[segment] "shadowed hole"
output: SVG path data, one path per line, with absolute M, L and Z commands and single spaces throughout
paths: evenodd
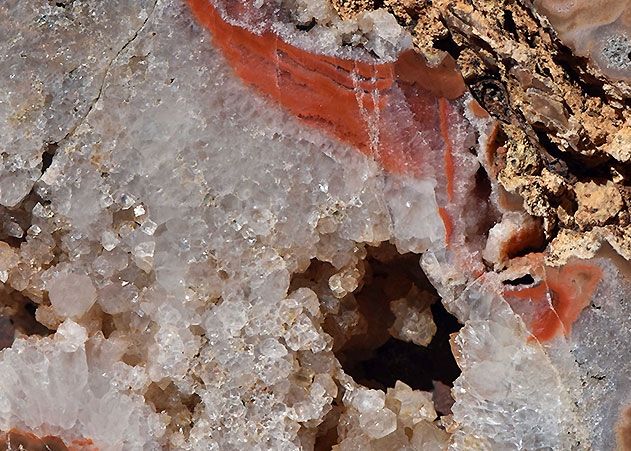
M 429 345 L 425 347 L 393 338 L 388 339 L 385 344 L 374 350 L 364 359 L 356 361 L 347 358 L 344 368 L 357 382 L 369 387 L 382 389 L 394 386 L 398 379 L 414 389 L 433 391 L 435 381 L 439 381 L 448 386 L 453 386 L 453 382 L 461 373 L 452 354 L 449 341 L 451 334 L 457 332 L 461 327 L 456 318 L 449 314 L 440 303 L 435 303 L 431 309 L 437 327 L 437 331 Z M 352 349 L 345 352 L 352 353 Z
M 33 335 L 46 336 L 53 332 L 36 320 L 35 315 L 37 305 L 29 299 L 20 293 L 5 286 L 0 289 L 0 349 L 8 348 L 12 345 L 16 337 Z
M 506 285 L 516 286 L 527 285 L 531 285 L 535 283 L 535 282 L 534 278 L 529 274 L 525 275 L 515 279 L 502 281 Z
M 329 288 L 329 280 L 336 272 L 332 265 L 314 259 L 306 272 L 296 275 L 292 281 L 292 288 L 309 287 L 318 294 L 325 317 L 323 328 L 334 340 L 333 350 L 346 373 L 352 376 L 356 382 L 370 388 L 386 390 L 400 380 L 414 389 L 433 391 L 436 381 L 450 387 L 460 373 L 451 350 L 450 335 L 458 331 L 461 326 L 456 319 L 445 310 L 436 291 L 419 265 L 420 255 L 411 253 L 400 254 L 392 244 L 385 243 L 377 247 L 366 247 L 367 256 L 358 267 L 362 275 L 356 290 L 340 299 L 335 298 Z M 435 332 L 432 337 L 432 328 L 427 321 L 435 323 Z

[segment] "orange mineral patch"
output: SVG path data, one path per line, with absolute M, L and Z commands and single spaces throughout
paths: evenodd
M 16 429 L 12 429 L 7 432 L 0 432 L 0 451 L 100 451 L 94 445 L 92 440 L 88 439 L 80 439 L 74 440 L 67 446 L 60 437 L 48 435 L 41 437 L 29 432 Z
M 531 223 L 526 223 L 505 241 L 502 245 L 500 252 L 500 260 L 509 259 L 521 254 L 525 254 L 527 249 L 539 248 L 543 246 L 545 242 L 545 238 L 540 224 L 536 221 L 532 221 Z
M 5 433 L 0 433 L 0 450 L 5 451 L 16 451 L 20 450 L 37 451 L 67 451 L 68 449 L 64 443 L 60 438 L 52 436 L 39 437 L 31 433 L 15 429 L 13 429 Z
M 438 211 L 445 228 L 445 242 L 448 248 L 450 246 L 454 227 L 453 222 L 449 214 L 445 208 L 439 207 Z
M 93 441 L 90 439 L 81 438 L 83 439 L 76 439 L 72 441 L 68 447 L 69 451 L 99 451 L 99 448 L 95 446 Z
M 453 201 L 454 191 L 454 174 L 455 170 L 451 140 L 449 133 L 448 119 L 449 105 L 446 100 L 447 99 L 441 97 L 439 100 L 440 128 L 445 145 L 444 154 L 444 164 L 446 179 L 446 183 L 447 197 L 449 201 Z
M 357 59 L 347 59 L 309 52 L 285 42 L 263 25 L 255 32 L 231 23 L 225 17 L 238 18 L 267 13 L 260 10 L 255 11 L 246 3 L 230 1 L 188 0 L 198 21 L 212 31 L 215 44 L 222 52 L 235 72 L 244 82 L 257 88 L 307 123 L 321 129 L 378 161 L 388 172 L 418 175 L 447 171 L 448 190 L 453 193 L 453 164 L 452 160 L 446 114 L 450 107 L 449 100 L 456 99 L 464 93 L 465 85 L 453 61 L 447 57 L 438 67 L 430 67 L 422 56 L 411 50 L 402 52 L 396 62 L 383 62 L 367 54 Z M 446 151 L 445 169 L 432 162 L 431 154 Z
M 468 106 L 470 110 L 474 115 L 476 118 L 483 119 L 490 117 L 489 113 L 475 100 L 471 100 L 473 101 L 470 101 Z
M 602 277 L 602 271 L 598 266 L 587 263 L 569 263 L 564 266 L 557 268 L 544 267 L 541 281 L 533 286 L 521 288 L 504 290 L 504 295 L 517 311 L 523 310 L 518 303 L 528 303 L 531 308 L 525 318 L 529 326 L 534 339 L 541 341 L 548 341 L 560 334 L 569 336 L 572 326 L 579 316 L 582 310 L 589 305 L 591 299 Z

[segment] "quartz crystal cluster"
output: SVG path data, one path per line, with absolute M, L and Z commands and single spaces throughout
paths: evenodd
M 631 443 L 631 291 L 628 229 L 630 201 L 623 156 L 597 181 L 553 171 L 531 175 L 530 153 L 502 127 L 509 123 L 469 85 L 460 56 L 425 46 L 406 15 L 422 2 L 354 2 L 319 0 L 158 0 L 68 1 L 4 0 L 0 10 L 0 349 L 0 449 L 181 450 L 399 450 L 621 449 Z M 579 2 L 542 1 L 532 4 L 532 14 L 546 14 L 562 40 L 580 56 L 590 57 L 623 93 L 630 69 L 613 54 L 630 42 L 629 6 L 623 0 L 602 20 L 583 26 L 568 16 L 587 17 Z M 576 192 L 564 236 L 552 220 L 550 198 Z M 631 136 L 621 128 L 616 156 L 630 152 Z M 477 17 L 470 7 L 454 1 L 448 11 Z M 450 361 L 460 370 L 452 377 L 440 369 Z M 401 372 L 382 377 L 377 374 L 401 367 Z M 544 104 L 545 121 L 555 114 Z M 448 317 L 460 326 L 447 330 Z

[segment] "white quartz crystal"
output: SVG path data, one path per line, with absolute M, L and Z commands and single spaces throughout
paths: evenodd
M 430 308 L 431 296 L 427 293 L 418 293 L 418 288 L 414 287 L 406 297 L 390 302 L 390 309 L 395 316 L 395 320 L 389 330 L 392 336 L 399 339 L 417 344 L 421 346 L 427 346 L 431 341 L 437 329 Z
M 46 286 L 52 306 L 59 315 L 65 317 L 79 317 L 86 313 L 92 306 L 95 302 L 97 297 L 97 292 L 89 276 L 85 275 L 70 273 L 61 273 L 55 275 L 47 282 Z
M 468 245 L 463 232 L 473 227 L 466 218 L 456 225 L 452 247 L 445 246 L 446 228 L 438 210 L 438 174 L 411 176 L 384 172 L 375 160 L 300 120 L 237 79 L 206 30 L 195 22 L 187 4 L 179 0 L 70 1 L 6 0 L 0 3 L 0 216 L 4 241 L 0 241 L 0 295 L 21 305 L 36 304 L 40 331 L 0 352 L 0 433 L 14 428 L 62 437 L 67 443 L 88 438 L 101 450 L 311 450 L 324 435 L 336 438 L 340 450 L 582 449 L 574 441 L 593 435 L 594 449 L 613 449 L 611 399 L 619 409 L 629 392 L 629 312 L 620 303 L 610 278 L 599 294 L 599 305 L 577 323 L 574 342 L 561 338 L 548 346 L 530 341 L 526 326 L 500 295 L 504 287 L 493 271 L 472 281 L 453 262 Z M 455 381 L 453 416 L 439 419 L 430 394 L 397 381 L 394 387 L 366 388 L 344 371 L 339 354 L 368 334 L 368 313 L 358 294 L 368 287 L 367 248 L 390 241 L 400 253 L 416 252 L 444 304 L 465 325 L 452 340 L 462 375 Z M 409 36 L 384 9 L 341 21 L 329 1 L 288 0 L 270 3 L 251 2 L 259 11 L 269 5 L 285 9 L 287 22 L 271 24 L 280 37 L 319 53 L 353 56 L 371 51 L 386 62 L 411 45 Z M 402 292 L 380 311 L 393 320 L 382 328 L 383 340 L 393 337 L 428 346 L 437 328 L 428 305 L 439 301 L 425 292 Z M 516 215 L 491 228 L 489 243 L 482 243 L 473 254 L 496 264 L 502 239 L 519 227 Z M 456 194 L 470 190 L 480 163 L 468 150 L 456 163 L 466 176 L 456 184 Z M 453 148 L 476 143 L 475 133 L 455 127 Z M 603 366 L 618 369 L 602 384 L 589 377 Z M 309 33 L 298 32 L 295 25 L 317 21 Z M 466 102 L 457 100 L 449 121 Z M 600 352 L 603 339 L 611 348 Z
M 157 449 L 165 429 L 164 420 L 147 405 L 138 390 L 146 387 L 115 386 L 113 372 L 115 363 L 118 378 L 138 370 L 117 361 L 126 350 L 98 335 L 88 340 L 86 329 L 67 319 L 59 328 L 54 337 L 16 341 L 11 349 L 4 350 L 0 355 L 0 429 L 7 431 L 13 427 L 26 427 L 36 431 L 42 428 L 48 432 L 59 436 L 69 443 L 74 440 L 89 437 L 96 443 L 107 444 L 106 448 L 114 450 L 139 449 Z
M 359 418 L 360 427 L 367 433 L 369 437 L 378 439 L 386 436 L 396 430 L 397 426 L 397 418 L 395 413 L 388 409 L 379 409 L 381 410 L 369 411 L 360 413 Z

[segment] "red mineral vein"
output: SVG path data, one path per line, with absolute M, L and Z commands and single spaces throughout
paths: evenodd
M 436 130 L 436 102 L 440 97 L 443 110 L 448 107 L 447 99 L 455 99 L 462 95 L 465 89 L 464 82 L 449 57 L 439 67 L 429 67 L 422 57 L 411 50 L 403 52 L 396 62 L 380 62 L 370 56 L 360 60 L 346 59 L 309 52 L 283 41 L 266 28 L 258 34 L 228 22 L 210 0 L 188 0 L 198 20 L 213 32 L 215 44 L 220 48 L 237 75 L 245 82 L 256 87 L 310 125 L 320 128 L 377 160 L 388 172 L 418 175 L 427 169 L 428 159 L 424 154 L 435 149 L 421 148 L 409 148 L 414 139 L 414 132 L 430 129 Z M 421 122 L 401 136 L 396 132 L 401 118 L 389 111 L 399 100 L 401 84 L 413 89 L 403 89 L 409 108 L 408 115 Z M 247 17 L 254 13 L 248 2 L 218 1 L 225 15 L 232 17 Z M 441 132 L 447 144 L 449 131 L 442 121 L 443 127 Z M 453 166 L 448 166 L 448 180 L 453 180 Z
M 437 195 L 440 207 L 439 214 L 445 225 L 447 243 L 451 238 L 454 227 L 454 210 L 447 207 L 454 201 L 455 167 L 449 115 L 452 110 L 451 100 L 459 98 L 465 91 L 464 82 L 453 60 L 447 56 L 437 67 L 430 67 L 422 57 L 412 50 L 403 51 L 395 62 L 384 62 L 368 55 L 358 59 L 347 59 L 310 52 L 285 42 L 265 26 L 266 14 L 272 14 L 266 6 L 256 10 L 250 3 L 231 0 L 188 0 L 198 21 L 213 32 L 215 45 L 220 49 L 235 72 L 242 80 L 270 97 L 308 124 L 321 129 L 378 161 L 389 173 L 434 177 L 438 180 Z M 227 18 L 249 20 L 259 28 L 256 33 L 232 23 Z
M 454 192 L 454 173 L 455 171 L 454 167 L 453 152 L 450 135 L 449 134 L 448 117 L 449 105 L 447 101 L 444 97 L 439 98 L 440 128 L 442 137 L 445 144 L 444 155 L 444 164 L 446 179 L 446 185 L 447 197 L 450 202 L 453 200 Z
M 597 287 L 602 277 L 602 270 L 594 264 L 583 262 L 579 263 L 570 263 L 558 268 L 543 267 L 543 280 L 532 287 L 504 290 L 504 296 L 510 301 L 530 303 L 534 310 L 530 316 L 529 326 L 534 339 L 541 341 L 547 341 L 561 334 L 569 336 L 572 326 L 584 308 L 588 306 Z M 520 310 L 519 305 L 512 304 L 516 309 Z
M 453 230 L 454 226 L 451 218 L 446 209 L 442 207 L 439 207 L 438 211 L 445 228 L 445 242 L 448 248 L 450 247 Z

